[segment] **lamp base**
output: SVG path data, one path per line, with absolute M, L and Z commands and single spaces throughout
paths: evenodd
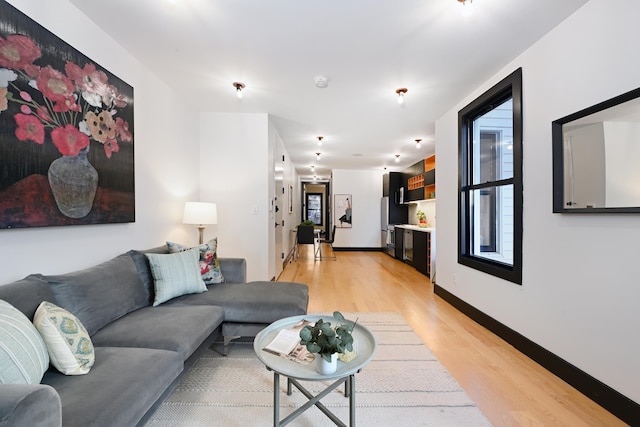
M 196 226 L 197 230 L 198 228 L 199 236 L 199 244 L 203 244 L 203 237 L 204 229 L 207 227 L 203 225 Z

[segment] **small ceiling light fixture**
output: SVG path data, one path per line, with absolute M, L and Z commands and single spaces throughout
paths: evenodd
M 240 82 L 234 82 L 233 85 L 236 89 L 236 95 L 238 99 L 242 99 L 243 97 L 243 89 L 245 88 L 245 84 Z
M 323 136 L 319 136 L 317 137 L 318 141 L 318 146 L 321 146 L 322 144 Z
M 464 6 L 462 10 L 462 15 L 467 17 L 471 15 L 473 12 L 474 7 L 472 6 L 473 0 L 456 0 Z
M 314 78 L 315 84 L 318 88 L 324 88 L 328 87 L 329 78 L 327 76 L 319 75 Z
M 400 154 L 396 154 L 395 157 L 395 161 L 398 162 L 399 162 Z
M 395 91 L 398 95 L 398 96 L 397 100 L 398 104 L 403 104 L 405 99 L 404 100 L 406 92 L 407 94 L 408 89 L 406 88 L 400 88 Z
M 415 140 L 416 142 L 416 147 L 418 150 L 421 146 L 421 139 L 417 139 Z
M 316 154 L 316 158 L 319 162 L 320 160 L 321 153 L 319 152 L 314 153 Z
M 314 170 L 315 166 L 313 165 L 310 166 L 310 167 L 312 171 Z

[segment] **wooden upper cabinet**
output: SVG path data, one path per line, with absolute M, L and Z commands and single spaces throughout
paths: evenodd
M 435 198 L 436 189 L 435 178 L 436 157 L 435 154 L 424 160 L 424 199 L 431 199 Z

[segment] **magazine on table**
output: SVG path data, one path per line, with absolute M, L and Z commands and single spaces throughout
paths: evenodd
M 299 334 L 301 329 L 306 325 L 312 323 L 306 320 L 303 320 L 291 328 L 283 329 L 279 331 L 271 342 L 263 348 L 263 350 L 303 365 L 309 365 L 315 358 L 315 353 L 310 353 L 304 345 L 300 344 L 300 338 Z

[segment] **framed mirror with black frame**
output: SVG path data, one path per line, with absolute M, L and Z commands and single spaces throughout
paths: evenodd
M 552 122 L 553 172 L 553 213 L 640 213 L 640 137 L 640 87 Z

